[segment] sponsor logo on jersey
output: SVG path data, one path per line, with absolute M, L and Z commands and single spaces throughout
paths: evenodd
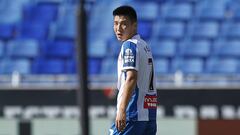
M 156 109 L 157 107 L 157 96 L 153 95 L 149 96 L 151 95 L 147 95 L 146 97 L 145 95 L 144 102 L 144 108 L 147 109 Z

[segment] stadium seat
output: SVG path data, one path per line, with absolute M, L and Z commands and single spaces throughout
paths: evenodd
M 12 60 L 10 59 L 4 59 L 0 61 L 0 73 L 3 74 L 11 74 L 15 71 L 16 71 L 21 74 L 30 74 L 31 72 L 30 73 L 31 69 L 30 71 L 31 64 L 30 61 L 29 61 L 25 59 Z
M 71 59 L 67 61 L 66 66 L 66 72 L 69 74 L 73 74 L 77 73 L 77 69 L 76 65 L 77 67 L 76 63 L 77 64 L 75 59 Z
M 180 4 L 167 4 L 164 6 L 163 4 L 163 11 L 162 16 L 166 18 L 168 20 L 179 21 L 177 20 L 183 21 L 187 21 L 191 18 L 192 12 L 192 8 L 191 4 L 186 3 L 182 3 Z
M 194 3 L 198 2 L 198 0 L 171 0 L 175 3 Z M 160 0 L 160 1 L 161 1 L 162 0 Z
M 164 74 L 168 74 L 169 72 L 169 66 L 170 68 L 168 59 L 163 59 L 159 58 L 161 59 L 155 59 L 154 62 L 154 66 L 155 72 L 157 75 Z
M 189 29 L 190 32 L 188 33 L 190 34 L 192 38 L 197 39 L 214 39 L 218 36 L 219 32 L 219 27 L 218 23 L 214 22 L 201 22 L 203 23 L 197 22 L 199 23 L 194 23 L 190 24 Z
M 229 39 L 239 39 L 240 37 L 240 23 L 232 23 L 228 24 L 228 23 L 224 25 L 222 29 L 223 29 L 222 32 L 225 37 Z
M 141 36 L 143 39 L 147 40 L 151 37 L 152 33 L 152 26 L 153 26 L 152 22 L 146 21 L 141 21 L 141 19 L 138 23 L 138 32 Z
M 89 58 L 88 61 L 88 74 L 91 75 L 96 75 L 100 74 L 103 67 L 102 64 L 103 63 L 101 59 L 97 58 Z M 72 59 L 68 61 L 67 60 L 66 67 L 66 72 L 69 74 L 73 74 L 77 73 L 77 66 L 76 59 Z M 112 62 L 111 63 L 112 65 Z
M 98 58 L 89 58 L 88 65 L 88 73 L 91 75 L 95 75 L 100 74 L 101 68 L 102 60 Z
M 138 18 L 141 20 L 145 20 L 152 21 L 156 20 L 158 16 L 158 4 L 154 2 L 132 2 L 131 5 L 132 6 L 134 7 L 137 13 L 141 13 L 142 14 L 138 14 Z
M 209 7 L 205 7 L 201 9 L 200 8 L 199 14 L 199 18 L 203 20 L 223 20 L 225 16 L 225 12 L 224 9 L 219 7 L 220 8 L 214 8 L 210 6 Z
M 41 40 L 45 40 L 48 36 L 48 25 L 47 27 L 44 23 L 36 22 L 27 21 L 23 23 L 22 23 L 19 30 L 19 36 L 17 37 L 26 38 L 31 38 Z
M 117 59 L 113 58 L 105 58 L 104 60 L 103 58 L 101 70 L 101 74 L 107 75 L 106 74 L 110 75 L 114 75 L 117 71 Z
M 0 39 L 9 39 L 14 37 L 14 25 L 8 24 L 0 24 Z
M 227 6 L 227 13 L 229 14 L 226 14 L 228 18 L 230 18 L 235 21 L 239 22 L 240 18 L 240 12 L 239 14 L 240 10 L 239 1 L 237 0 L 228 0 L 230 1 L 226 4 Z
M 206 66 L 207 73 L 220 74 L 236 74 L 238 71 L 239 65 L 239 61 L 235 59 L 228 58 L 222 59 L 216 58 L 212 58 L 207 61 Z
M 211 51 L 211 43 L 207 40 L 198 40 L 196 41 L 187 41 L 180 43 L 179 47 L 180 49 L 180 53 L 185 57 L 197 57 L 206 58 L 210 55 Z
M 191 58 L 187 59 L 174 59 L 172 62 L 172 72 L 177 72 L 175 71 L 179 70 L 186 74 L 199 74 L 203 73 L 204 69 L 204 63 L 202 59 L 198 58 Z
M 90 43 L 88 47 L 88 53 L 90 57 L 94 57 L 97 58 L 95 57 L 101 58 L 107 55 L 108 55 L 107 48 L 107 42 L 104 40 L 95 40 L 97 41 L 90 42 Z
M 32 73 L 35 74 L 62 74 L 66 73 L 65 68 L 65 62 L 61 59 L 46 59 L 40 58 L 35 60 L 34 60 L 32 64 Z
M 229 41 L 223 41 L 215 44 L 214 51 L 216 55 L 222 57 L 222 58 L 226 57 L 233 58 L 235 57 L 236 58 L 240 57 L 240 40 L 231 40 Z
M 111 56 L 112 56 L 116 58 L 118 57 L 121 47 L 121 42 L 117 41 L 116 38 L 117 37 L 111 37 L 107 42 L 107 50 L 108 54 L 106 55 Z
M 36 40 L 32 39 L 17 39 L 19 40 L 14 40 L 10 41 L 7 45 L 7 55 L 13 58 L 34 58 L 38 56 L 39 54 L 39 44 Z
M 55 21 L 57 17 L 58 13 L 58 6 L 57 4 L 47 3 L 43 3 L 41 4 L 37 4 L 26 6 L 26 8 L 24 10 L 24 19 L 27 20 L 35 22 L 39 22 L 44 23 L 48 25 L 53 21 Z
M 35 0 L 37 4 L 38 2 L 38 4 L 41 3 L 39 4 L 43 3 L 56 4 L 62 4 L 68 0 Z
M 224 19 L 225 15 L 225 8 L 226 4 L 224 0 L 218 0 L 220 1 L 214 0 L 210 1 L 204 0 L 206 1 L 202 0 L 204 1 L 200 2 L 196 8 L 196 16 L 203 20 L 215 20 L 220 21 Z
M 59 17 L 55 24 L 53 22 L 52 30 L 55 38 L 61 38 L 66 39 L 64 38 L 71 39 L 75 39 L 77 35 L 76 14 L 77 9 L 76 6 L 70 5 L 62 5 L 59 10 Z
M 236 7 L 237 8 L 233 10 L 233 16 L 234 20 L 239 21 L 240 19 L 240 8 L 239 3 L 235 5 Z M 237 5 L 239 6 L 236 6 Z
M 176 42 L 173 40 L 158 40 L 150 43 L 152 52 L 153 55 L 157 57 L 166 57 L 170 58 L 175 56 L 176 52 Z
M 14 2 L 7 0 L 1 0 L 0 3 L 1 3 L 0 7 L 1 5 L 0 14 L 0 23 L 11 24 L 18 23 L 20 22 L 22 18 L 22 14 L 21 9 L 22 11 L 22 6 L 23 6 L 21 1 L 14 1 Z
M 53 41 L 48 41 L 44 44 L 43 51 L 44 55 L 48 58 L 64 58 L 62 59 L 66 58 L 67 59 L 72 58 L 75 51 L 74 46 L 74 41 L 70 40 L 55 40 Z
M 170 22 L 168 23 L 164 23 L 160 24 L 160 29 L 159 27 L 158 34 L 159 38 L 168 39 L 179 39 L 183 37 L 184 35 L 184 24 L 179 22 Z
M 0 60 L 3 56 L 4 58 L 5 47 L 4 43 L 1 41 L 0 42 Z

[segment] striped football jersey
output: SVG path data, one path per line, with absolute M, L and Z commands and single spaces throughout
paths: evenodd
M 118 85 L 117 87 L 119 91 L 117 99 L 117 112 L 122 98 L 123 90 L 125 82 L 127 76 L 126 71 L 130 69 L 136 70 L 137 72 L 137 84 L 134 90 L 126 111 L 127 119 L 127 120 L 142 121 L 156 120 L 157 97 L 156 86 L 154 72 L 154 68 L 153 63 L 154 65 L 152 54 L 150 49 L 146 42 L 145 42 L 138 34 L 127 40 L 122 43 L 121 50 L 119 54 L 118 61 Z

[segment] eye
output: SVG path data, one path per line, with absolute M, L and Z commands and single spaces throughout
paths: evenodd
M 114 25 L 118 25 L 118 22 L 114 22 Z
M 123 27 L 121 28 L 126 28 L 127 26 L 126 22 L 125 24 L 124 22 L 121 26 Z

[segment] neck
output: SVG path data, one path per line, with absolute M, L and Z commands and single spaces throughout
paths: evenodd
M 128 39 L 130 39 L 136 35 L 138 34 L 135 32 L 131 34 Z

